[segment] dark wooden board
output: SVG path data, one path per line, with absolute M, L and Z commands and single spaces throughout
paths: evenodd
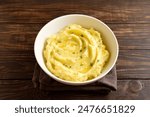
M 36 94 L 36 90 L 34 88 L 31 80 L 0 80 L 0 99 L 34 99 L 36 95 L 35 92 Z
M 108 24 L 108 25 L 114 32 L 118 40 L 119 45 L 119 49 L 123 50 L 136 49 L 150 49 L 150 24 Z
M 150 79 L 150 50 L 124 50 L 120 50 L 118 59 L 117 64 L 117 69 L 118 79 L 144 79 L 142 80 L 146 79 Z
M 85 0 L 46 0 L 37 0 L 26 0 L 22 1 L 18 0 L 4 0 L 6 1 L 1 1 L 0 6 L 0 17 L 1 15 L 0 22 L 3 23 L 5 22 L 10 23 L 21 23 L 44 23 L 55 17 L 57 17 L 61 15 L 75 13 L 79 13 L 91 15 L 96 17 L 107 23 L 150 23 L 150 6 L 150 1 L 148 0 L 124 0 L 120 0 L 116 2 L 116 0 L 91 0 L 93 1 Z

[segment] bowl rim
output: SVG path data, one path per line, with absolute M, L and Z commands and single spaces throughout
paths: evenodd
M 55 80 L 59 82 L 64 84 L 77 86 L 89 84 L 95 82 L 100 79 L 102 78 L 110 72 L 110 71 L 114 66 L 116 63 L 118 57 L 119 51 L 119 45 L 116 37 L 112 30 L 103 22 L 100 20 L 92 16 L 87 15 L 83 14 L 65 14 L 67 15 L 63 15 L 55 18 L 46 23 L 39 31 L 35 39 L 34 44 L 34 54 L 37 62 L 42 70 L 49 76 Z M 93 20 L 95 20 L 100 23 L 102 24 L 111 32 L 114 39 L 115 43 L 117 47 L 115 59 L 114 59 L 113 63 L 109 69 L 108 67 L 108 70 L 100 76 L 98 76 L 90 80 L 89 80 L 82 82 L 77 82 L 69 81 L 61 79 L 60 78 L 56 76 L 47 69 L 46 64 L 45 66 L 48 71 L 48 72 L 44 70 L 43 66 L 40 63 L 37 57 L 36 51 L 35 47 L 36 48 L 37 39 L 39 35 L 39 34 L 46 26 L 47 25 L 53 21 L 58 19 L 61 18 L 68 17 L 70 16 L 79 16 L 89 18 Z M 43 56 L 42 58 L 44 59 Z

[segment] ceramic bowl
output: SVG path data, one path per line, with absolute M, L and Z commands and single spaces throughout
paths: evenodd
M 87 84 L 92 83 L 102 78 L 112 69 L 115 64 L 118 57 L 119 47 L 118 48 L 118 43 L 116 37 L 111 29 L 104 23 L 98 19 L 95 18 L 91 16 L 79 14 L 69 14 L 71 15 L 67 15 L 61 16 L 50 21 L 40 30 L 35 40 L 34 47 L 34 51 L 36 59 L 39 65 L 46 74 L 50 76 L 50 78 L 52 78 L 64 84 L 71 85 L 83 85 Z M 74 82 L 63 80 L 57 77 L 48 70 L 44 62 L 43 53 L 44 44 L 47 37 L 58 32 L 60 30 L 66 26 L 73 23 L 78 24 L 85 28 L 93 28 L 100 32 L 103 40 L 103 42 L 106 46 L 110 54 L 110 57 L 102 72 L 99 76 L 87 81 L 83 82 Z

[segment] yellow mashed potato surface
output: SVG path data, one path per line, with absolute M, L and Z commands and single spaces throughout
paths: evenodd
M 90 29 L 83 28 L 82 26 L 76 24 L 72 24 L 67 26 L 63 29 L 58 32 L 58 33 L 51 36 L 46 40 L 46 42 L 43 53 L 46 65 L 49 71 L 55 75 L 56 76 L 64 80 L 76 82 L 84 82 L 84 81 L 92 79 L 98 76 L 101 72 L 105 64 L 108 60 L 109 56 L 109 52 L 106 50 L 105 46 L 102 41 L 102 39 L 100 33 L 92 28 Z

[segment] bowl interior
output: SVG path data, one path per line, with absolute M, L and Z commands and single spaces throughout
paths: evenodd
M 115 36 L 108 26 L 102 22 L 95 18 L 89 16 L 83 15 L 79 15 L 75 14 L 77 15 L 68 15 L 59 17 L 49 22 L 41 29 L 36 38 L 34 48 L 35 56 L 37 60 L 38 63 L 43 70 L 50 76 L 63 83 L 70 84 L 86 84 L 90 82 L 93 82 L 100 78 L 104 76 L 111 70 L 115 63 L 118 56 L 118 45 L 117 40 Z M 102 72 L 98 77 L 88 81 L 86 81 L 82 83 L 76 83 L 68 81 L 65 81 L 58 78 L 48 71 L 48 70 L 45 65 L 43 57 L 43 49 L 46 38 L 51 35 L 56 33 L 61 29 L 65 27 L 66 25 L 73 24 L 71 23 L 75 23 L 80 25 L 86 28 L 91 28 L 91 27 L 95 29 L 100 32 L 102 37 L 103 41 L 107 48 L 110 53 L 110 57 L 108 62 L 105 66 Z

